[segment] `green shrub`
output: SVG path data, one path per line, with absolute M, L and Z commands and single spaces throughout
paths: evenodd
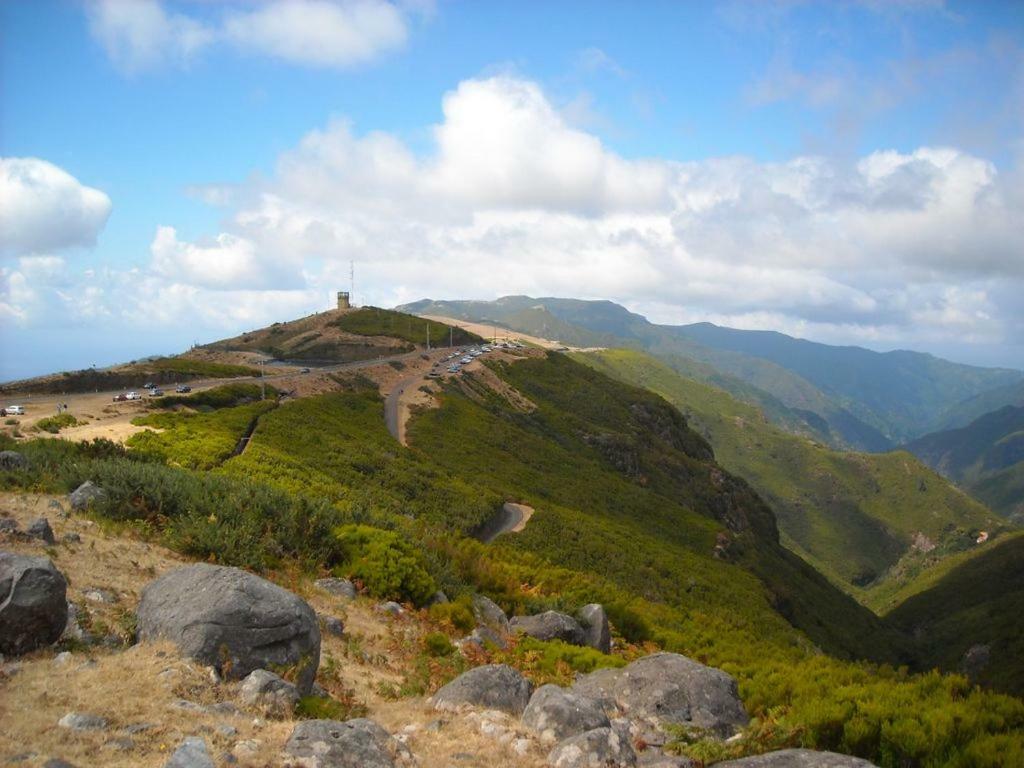
M 455 629 L 464 632 L 472 631 L 476 624 L 475 618 L 468 598 L 460 598 L 455 601 L 447 603 L 438 603 L 429 607 L 429 617 L 435 622 L 441 624 L 449 624 Z
M 604 654 L 592 648 L 571 645 L 558 640 L 550 641 L 540 641 L 530 637 L 521 637 L 509 651 L 496 654 L 497 659 L 519 668 L 539 685 L 550 682 L 562 685 L 570 684 L 576 673 L 588 673 L 600 668 L 617 668 L 625 665 L 626 661 L 620 657 Z
M 343 721 L 353 718 L 364 717 L 368 710 L 364 705 L 352 702 L 341 702 L 329 697 L 310 695 L 302 697 L 296 705 L 295 713 L 296 719 L 329 720 Z
M 408 601 L 420 606 L 428 600 L 436 590 L 436 584 L 425 568 L 421 557 L 412 546 L 395 532 L 363 525 L 347 525 L 338 528 L 334 534 L 345 552 L 346 562 L 345 569 L 349 575 L 362 581 L 372 594 L 381 598 Z
M 423 637 L 422 642 L 425 652 L 432 657 L 443 657 L 451 655 L 455 651 L 455 647 L 447 636 L 440 632 L 432 632 L 427 634 Z
M 66 413 L 44 418 L 35 423 L 37 429 L 53 434 L 57 434 L 61 429 L 78 425 L 80 423 L 76 417 Z

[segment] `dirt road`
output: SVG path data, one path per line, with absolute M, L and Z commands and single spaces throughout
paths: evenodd
M 524 528 L 534 513 L 534 508 L 524 504 L 510 502 L 506 502 L 501 509 L 488 521 L 477 530 L 473 537 L 486 544 L 492 542 L 502 534 L 521 532 Z

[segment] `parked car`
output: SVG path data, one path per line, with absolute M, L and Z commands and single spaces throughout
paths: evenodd
M 187 385 L 178 385 L 175 390 L 176 393 L 190 393 L 193 389 Z
M 310 368 L 306 367 L 305 367 L 300 370 L 301 375 L 302 374 L 309 374 L 310 372 Z
M 163 396 L 164 392 L 157 388 L 152 388 L 150 391 L 150 397 L 156 397 Z
M 145 389 L 152 389 L 156 388 L 156 384 L 152 382 L 149 382 L 143 385 L 144 390 Z
M 121 393 L 113 397 L 113 402 L 122 402 L 128 399 L 127 395 L 125 393 Z
M 0 415 L 5 416 L 21 416 L 25 415 L 25 411 L 24 406 L 18 405 L 12 405 L 0 410 Z
M 468 356 L 467 357 L 463 357 L 460 362 L 464 365 L 468 364 L 472 362 L 472 358 Z
M 125 400 L 142 400 L 142 395 L 136 391 L 131 391 L 125 394 Z

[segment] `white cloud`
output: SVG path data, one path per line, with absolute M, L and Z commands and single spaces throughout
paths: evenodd
M 277 0 L 251 11 L 232 13 L 226 20 L 224 29 L 227 38 L 242 48 L 300 64 L 322 67 L 347 67 L 373 60 L 384 53 L 402 47 L 407 39 L 408 31 L 405 18 L 396 6 L 382 0 Z
M 112 209 L 110 198 L 100 190 L 85 186 L 64 170 L 44 160 L 33 158 L 0 158 L 0 252 L 9 255 L 30 254 L 76 246 L 92 246 L 106 222 Z
M 183 15 L 167 13 L 158 0 L 91 0 L 87 8 L 91 32 L 101 44 L 115 65 L 126 72 L 133 73 L 165 63 L 186 64 L 201 50 L 212 42 L 215 36 L 214 31 L 200 22 Z
M 229 216 L 217 237 L 190 243 L 170 227 L 158 229 L 147 268 L 86 281 L 106 293 L 99 303 L 120 317 L 145 316 L 145 302 L 196 318 L 195 325 L 229 332 L 329 306 L 330 291 L 348 286 L 348 260 L 356 261 L 356 301 L 386 305 L 423 297 L 488 298 L 511 293 L 609 298 L 674 322 L 705 319 L 748 328 L 767 327 L 831 341 L 903 346 L 944 343 L 1009 344 L 1024 325 L 1024 250 L 1024 199 L 1017 169 L 1001 170 L 986 160 L 952 148 L 876 152 L 850 163 L 805 156 L 778 164 L 730 157 L 683 163 L 665 159 L 631 160 L 613 153 L 598 138 L 567 124 L 536 84 L 508 77 L 466 81 L 443 98 L 443 122 L 434 128 L 435 147 L 421 155 L 388 133 L 356 134 L 340 119 L 312 132 L 279 160 L 274 174 L 233 187 Z M 45 280 L 24 266 L 7 277 L 12 297 Z M 9 300 L 10 312 L 32 323 L 41 305 Z
M 409 26 L 412 16 L 429 17 L 433 12 L 433 2 L 392 3 L 385 0 L 264 0 L 258 3 L 237 1 L 197 17 L 168 11 L 160 0 L 88 0 L 87 10 L 91 32 L 117 67 L 130 75 L 166 64 L 188 66 L 200 52 L 216 44 L 230 44 L 241 52 L 274 57 L 294 64 L 313 67 L 346 68 L 366 63 L 403 47 L 409 35 Z

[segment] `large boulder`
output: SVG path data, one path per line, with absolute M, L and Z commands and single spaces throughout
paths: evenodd
M 391 736 L 380 726 L 371 720 L 361 718 L 346 721 L 312 720 L 301 722 L 295 727 L 284 748 L 285 755 L 299 759 L 301 765 L 311 768 L 393 768 L 395 764 L 393 754 L 396 746 Z
M 659 723 L 694 725 L 726 737 L 748 722 L 749 718 L 739 698 L 735 679 L 723 671 L 706 666 L 678 654 L 656 653 L 642 658 L 620 669 L 602 669 L 579 678 L 572 688 L 574 692 L 605 703 L 629 718 L 646 718 Z
M 474 668 L 460 675 L 435 693 L 432 699 L 434 708 L 440 710 L 456 710 L 464 705 L 468 705 L 497 710 L 518 716 L 524 711 L 530 699 L 532 684 L 513 668 L 507 665 L 496 665 L 492 664 Z
M 0 470 L 5 470 L 12 471 L 17 470 L 26 471 L 30 468 L 28 460 L 21 452 L 6 450 L 0 452 Z
M 506 614 L 495 602 L 483 595 L 476 594 L 472 598 L 472 607 L 474 615 L 478 624 L 487 627 L 501 634 L 507 635 L 509 631 L 509 621 Z
M 540 687 L 535 691 L 522 715 L 523 725 L 537 734 L 541 742 L 551 744 L 576 735 L 598 728 L 610 726 L 609 719 L 598 703 L 555 685 L 549 684 Z
M 195 564 L 173 570 L 148 585 L 143 591 L 137 613 L 139 640 L 164 638 L 174 641 L 183 654 L 212 666 L 228 678 L 241 679 L 257 669 L 276 668 L 295 668 L 295 685 L 303 695 L 308 694 L 314 680 L 320 657 L 320 634 L 315 612 L 304 600 L 266 580 L 236 568 L 201 564 Z
M 15 655 L 22 654 L 57 641 L 66 627 L 68 612 L 66 597 L 67 581 L 48 558 L 28 556 L 0 551 L 0 653 Z
M 72 509 L 79 511 L 85 510 L 93 504 L 100 502 L 106 498 L 106 492 L 101 488 L 88 480 L 83 483 L 71 493 L 69 498 Z
M 804 749 L 787 749 L 751 757 L 716 763 L 714 768 L 877 768 L 874 764 L 861 758 L 829 752 L 822 752 Z
M 637 756 L 627 737 L 620 730 L 610 727 L 600 727 L 565 740 L 558 744 L 548 755 L 548 764 L 553 768 L 628 768 L 637 764 Z
M 583 641 L 585 645 L 600 651 L 606 654 L 611 652 L 611 638 L 609 621 L 606 613 L 602 605 L 594 603 L 582 607 L 577 613 L 577 617 L 583 630 Z
M 347 599 L 355 599 L 357 592 L 353 582 L 347 579 L 331 577 L 315 580 L 314 586 L 335 596 Z
M 568 615 L 554 611 L 547 611 L 538 615 L 513 617 L 508 624 L 512 631 L 525 634 L 541 641 L 560 640 L 573 645 L 584 645 L 584 631 L 578 622 Z
M 209 753 L 204 739 L 197 737 L 187 737 L 180 744 L 164 765 L 164 768 L 215 768 L 215 764 Z

